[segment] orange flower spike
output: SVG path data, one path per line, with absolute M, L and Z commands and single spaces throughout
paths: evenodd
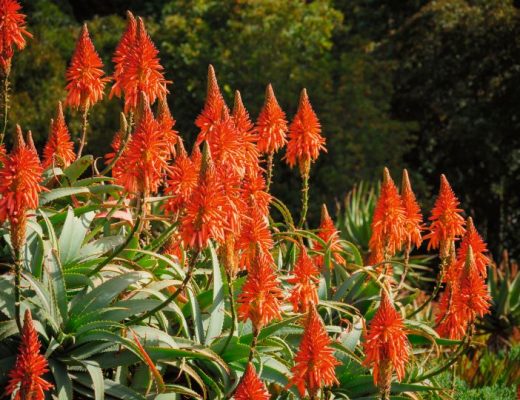
M 183 148 L 182 148 L 173 165 L 168 172 L 167 186 L 165 189 L 165 194 L 172 197 L 166 200 L 165 210 L 170 213 L 179 212 L 190 198 L 198 186 L 199 176 L 199 169 L 194 163 Z
M 242 183 L 242 195 L 245 201 L 250 207 L 258 209 L 261 214 L 265 215 L 269 214 L 269 207 L 272 197 L 270 194 L 265 191 L 266 187 L 266 183 L 261 170 L 257 168 L 258 169 L 253 169 L 247 170 Z
M 477 268 L 476 261 L 471 245 L 469 245 L 466 251 L 466 259 L 463 271 L 461 275 L 460 290 L 461 301 L 465 303 L 467 318 L 469 321 L 473 322 L 477 316 L 481 317 L 490 312 L 489 311 L 491 298 L 488 291 L 487 286 L 483 277 L 481 277 Z
M 410 346 L 407 337 L 402 316 L 396 311 L 387 293 L 383 290 L 381 296 L 381 302 L 379 307 L 370 323 L 363 345 L 366 356 L 363 364 L 367 367 L 373 367 L 373 371 L 374 383 L 383 391 L 389 391 L 392 377 L 392 370 L 396 372 L 399 382 L 404 378 L 406 365 L 409 358 Z
M 293 272 L 294 276 L 288 279 L 287 282 L 293 285 L 289 299 L 293 306 L 294 311 L 304 313 L 308 311 L 318 303 L 318 295 L 317 286 L 319 283 L 319 278 L 320 274 L 312 259 L 308 256 L 306 249 L 302 246 L 298 257 L 295 264 Z
M 322 239 L 330 248 L 332 256 L 338 264 L 345 265 L 345 260 L 341 254 L 342 248 L 340 241 L 339 232 L 336 228 L 334 223 L 329 214 L 326 205 L 323 203 L 321 213 L 321 222 L 318 231 L 318 237 Z M 317 267 L 323 267 L 324 260 L 324 256 L 320 254 L 314 257 Z M 315 250 L 319 252 L 325 252 L 326 248 L 319 242 L 315 242 Z
M 258 169 L 259 163 L 259 153 L 256 144 L 258 137 L 255 131 L 248 112 L 243 104 L 240 92 L 235 90 L 234 106 L 232 113 L 232 117 L 239 135 L 241 136 L 243 149 L 243 156 L 245 168 L 249 170 L 254 170 Z
M 323 322 L 317 312 L 315 307 L 311 307 L 306 319 L 304 326 L 304 330 L 298 351 L 294 359 L 295 363 L 292 369 L 292 377 L 289 385 L 295 385 L 302 397 L 305 396 L 306 389 L 311 399 L 317 395 L 318 391 L 324 387 L 339 383 L 335 374 L 335 366 L 342 364 L 334 357 L 334 351 L 330 345 L 331 341 L 328 335 Z
M 202 250 L 208 245 L 208 241 L 212 239 L 220 243 L 224 243 L 225 237 L 224 223 L 226 216 L 225 209 L 227 200 L 223 193 L 222 184 L 218 178 L 208 147 L 205 146 L 202 160 L 198 185 L 185 207 L 185 214 L 181 222 L 181 226 L 180 231 L 185 245 L 193 249 Z
M 466 225 L 466 232 L 462 240 L 457 253 L 458 267 L 461 270 L 466 261 L 469 247 L 472 249 L 476 268 L 481 277 L 486 278 L 487 276 L 487 272 L 486 267 L 491 264 L 491 260 L 485 255 L 488 252 L 486 244 L 476 229 L 473 222 L 472 218 L 468 217 Z
M 239 320 L 244 321 L 250 319 L 255 329 L 259 330 L 274 320 L 281 319 L 281 307 L 284 297 L 283 292 L 275 271 L 272 266 L 268 258 L 257 255 L 253 264 L 249 270 L 246 280 L 238 297 L 238 316 Z
M 369 244 L 372 253 L 383 254 L 383 258 L 387 258 L 393 256 L 402 246 L 406 239 L 406 232 L 405 228 L 406 218 L 406 213 L 400 196 L 387 168 L 385 168 L 383 182 L 381 189 L 380 195 L 375 207 L 371 228 L 372 228 L 372 233 Z
M 446 258 L 450 250 L 452 242 L 458 237 L 462 236 L 465 232 L 465 221 L 461 214 L 463 210 L 458 208 L 460 203 L 453 191 L 445 175 L 441 175 L 440 191 L 429 219 L 431 222 L 429 229 L 430 233 L 425 236 L 424 239 L 429 239 L 428 250 L 431 248 L 436 249 L 440 248 L 440 252 L 441 258 Z
M 13 400 L 45 400 L 45 392 L 51 389 L 54 386 L 41 377 L 48 371 L 48 364 L 46 359 L 40 352 L 41 345 L 29 310 L 25 311 L 24 324 L 19 349 L 14 368 L 9 373 L 9 381 L 5 391 L 5 395 L 11 395 Z
M 256 123 L 256 129 L 258 136 L 257 148 L 259 152 L 264 154 L 275 153 L 287 143 L 286 135 L 288 131 L 288 123 L 284 112 L 279 105 L 276 98 L 271 84 L 268 84 L 266 91 L 265 101 Z
M 166 99 L 165 97 L 159 98 L 157 113 L 157 120 L 161 126 L 163 130 L 163 134 L 168 145 L 170 150 L 171 156 L 174 157 L 176 156 L 176 147 L 177 143 L 181 140 L 179 136 L 179 132 L 174 129 L 176 122 L 171 113 Z
M 168 92 L 167 88 L 167 84 L 172 83 L 164 78 L 163 71 L 158 55 L 159 51 L 156 48 L 146 30 L 143 20 L 140 17 L 137 22 L 137 28 L 133 45 L 128 51 L 124 60 L 120 75 L 119 74 L 117 84 L 114 95 L 118 93 L 120 87 L 125 96 L 125 102 L 124 111 L 128 112 L 137 108 L 139 101 L 139 97 L 141 92 L 145 93 L 151 105 L 159 98 L 165 97 Z
M 219 179 L 222 185 L 223 194 L 227 200 L 224 209 L 226 215 L 225 226 L 228 233 L 238 237 L 241 231 L 242 221 L 242 216 L 248 211 L 248 207 L 241 194 L 241 178 L 234 168 L 228 164 L 221 164 L 216 166 Z
M 86 23 L 84 24 L 77 42 L 76 47 L 69 66 L 66 73 L 67 84 L 66 88 L 68 92 L 65 104 L 75 108 L 80 108 L 86 110 L 102 99 L 105 85 L 109 79 L 103 76 L 103 64 L 90 38 Z
M 258 376 L 255 371 L 254 367 L 252 363 L 248 363 L 245 372 L 238 385 L 234 395 L 234 400 L 269 400 L 271 396 L 270 395 L 265 385 Z
M 43 167 L 47 168 L 54 164 L 60 167 L 67 168 L 76 158 L 76 157 L 68 128 L 65 122 L 61 102 L 59 102 L 57 110 L 56 119 L 51 121 L 49 138 L 43 152 Z
M 120 185 L 124 187 L 127 192 L 133 194 L 140 193 L 146 196 L 157 192 L 168 167 L 167 163 L 169 152 L 168 146 L 163 136 L 162 128 L 154 118 L 148 103 L 145 102 L 144 112 L 138 123 L 135 132 L 130 139 L 126 148 L 122 156 L 115 164 L 113 174 L 116 178 L 116 182 Z
M 423 223 L 423 219 L 420 207 L 412 190 L 407 170 L 405 168 L 403 172 L 401 188 L 401 196 L 406 218 L 405 226 L 406 236 L 406 244 L 409 249 L 413 243 L 416 248 L 420 247 L 422 240 L 421 232 L 423 229 L 422 225 Z
M 269 259 L 272 260 L 271 251 L 274 245 L 274 243 L 267 219 L 267 214 L 263 214 L 258 208 L 250 207 L 244 222 L 240 237 L 237 243 L 237 247 L 241 252 L 241 260 L 240 264 L 250 270 L 254 264 L 256 258 L 260 255 Z
M 196 119 L 195 124 L 200 130 L 199 134 L 195 144 L 199 144 L 206 140 L 206 136 L 213 130 L 214 125 L 224 117 L 229 115 L 229 110 L 221 93 L 213 66 L 209 65 L 208 69 L 207 86 L 207 93 L 204 108 Z
M 122 92 L 121 84 L 122 85 L 121 79 L 125 66 L 126 61 L 133 47 L 135 41 L 137 29 L 137 21 L 131 12 L 127 10 L 127 26 L 117 46 L 112 59 L 115 65 L 114 75 L 113 76 L 114 82 L 110 94 L 110 98 L 115 95 L 115 96 L 120 97 Z
M 17 46 L 18 50 L 23 50 L 26 45 L 26 38 L 32 38 L 32 34 L 25 29 L 26 25 L 26 16 L 18 11 L 21 11 L 21 6 L 17 0 L 0 0 L 0 68 L 3 70 L 4 74 L 9 74 L 11 65 L 11 60 L 14 54 L 13 46 Z
M 244 147 L 242 139 L 231 117 L 229 115 L 224 117 L 213 125 L 212 129 L 206 136 L 206 141 L 209 145 L 213 159 L 216 164 L 226 164 L 231 165 L 236 172 L 243 176 L 245 160 L 244 159 Z
M 462 301 L 460 291 L 458 284 L 453 284 L 449 282 L 446 289 L 440 296 L 438 310 L 436 316 L 436 332 L 442 337 L 454 340 L 460 340 L 465 336 L 468 325 L 468 321 L 465 314 L 465 307 Z
M 301 93 L 298 110 L 289 128 L 289 139 L 285 159 L 291 168 L 298 163 L 300 171 L 302 175 L 308 174 L 311 163 L 317 159 L 321 150 L 326 152 L 325 143 L 325 138 L 321 136 L 321 125 L 312 107 L 305 89 L 303 89 Z

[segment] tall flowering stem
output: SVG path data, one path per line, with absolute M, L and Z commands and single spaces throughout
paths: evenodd
M 313 109 L 308 97 L 306 89 L 302 89 L 298 109 L 289 129 L 289 140 L 287 146 L 287 151 L 285 157 L 286 162 L 292 167 L 298 165 L 302 179 L 302 204 L 301 217 L 298 226 L 300 229 L 304 225 L 306 218 L 308 207 L 309 177 L 311 164 L 318 158 L 320 151 L 326 151 L 325 144 L 325 139 L 321 134 L 321 125 Z

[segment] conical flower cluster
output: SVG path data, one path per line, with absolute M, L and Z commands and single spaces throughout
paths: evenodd
M 293 276 L 286 281 L 293 285 L 290 295 L 289 300 L 292 304 L 295 312 L 300 312 L 304 313 L 308 311 L 318 303 L 318 291 L 317 286 L 319 282 L 320 274 L 313 261 L 307 253 L 306 249 L 302 246 L 294 267 Z
M 29 310 L 27 310 L 25 314 L 23 329 L 21 340 L 15 366 L 9 373 L 9 381 L 4 394 L 11 395 L 13 400 L 45 400 L 45 392 L 47 392 L 54 386 L 41 377 L 48 371 L 48 364 L 46 359 L 40 352 L 41 345 Z
M 25 15 L 20 12 L 21 6 L 17 0 L 0 0 L 0 67 L 5 74 L 9 74 L 11 66 L 11 60 L 14 54 L 14 47 L 16 46 L 19 50 L 23 50 L 26 45 L 26 38 L 32 38 L 32 36 L 26 29 Z
M 103 64 L 90 38 L 86 23 L 82 28 L 75 50 L 66 74 L 66 78 L 68 83 L 66 87 L 68 93 L 65 103 L 74 108 L 80 108 L 85 111 L 102 99 L 105 85 L 109 79 L 104 77 Z
M 235 392 L 234 397 L 235 400 L 270 400 L 270 395 L 266 388 L 264 383 L 260 379 L 257 375 L 253 366 L 251 363 L 248 363 L 246 370 Z
M 61 102 L 59 102 L 55 121 L 51 120 L 49 137 L 43 152 L 43 160 L 42 164 L 45 169 L 53 165 L 64 168 L 70 165 L 76 158 L 74 151 L 74 147 L 65 121 Z
M 265 101 L 256 123 L 256 129 L 258 136 L 258 140 L 257 147 L 259 152 L 264 154 L 275 153 L 287 143 L 286 135 L 288 131 L 288 123 L 284 112 L 279 105 L 276 98 L 271 84 L 268 84 L 266 91 Z
M 346 262 L 341 253 L 343 249 L 340 242 L 339 232 L 336 228 L 334 223 L 328 212 L 326 205 L 323 203 L 321 213 L 321 222 L 318 231 L 318 237 L 326 244 L 325 246 L 320 242 L 316 240 L 315 249 L 318 253 L 323 253 L 329 249 L 331 256 L 338 264 L 342 265 Z M 314 257 L 315 264 L 321 268 L 324 263 L 324 255 L 319 254 Z M 333 266 L 331 263 L 331 269 Z
M 405 169 L 403 173 L 401 188 L 401 195 L 403 207 L 405 211 L 405 232 L 406 238 L 405 242 L 407 249 L 410 249 L 413 244 L 416 248 L 420 247 L 422 240 L 422 235 L 421 237 L 423 219 L 420 207 L 412 190 L 407 170 Z

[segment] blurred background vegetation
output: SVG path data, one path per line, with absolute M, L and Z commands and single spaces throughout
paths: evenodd
M 300 89 L 305 86 L 322 123 L 328 151 L 313 168 L 311 220 L 317 224 L 319 205 L 326 201 L 332 210 L 358 181 L 378 181 L 384 165 L 391 167 L 397 181 L 404 166 L 410 169 L 415 189 L 425 209 L 432 205 L 440 173 L 445 173 L 469 215 L 473 216 L 496 257 L 508 248 L 514 258 L 520 256 L 520 243 L 516 236 L 520 212 L 520 1 L 504 0 L 308 0 L 76 0 L 22 0 L 34 38 L 26 51 L 16 55 L 13 64 L 13 95 L 10 124 L 19 123 L 32 130 L 39 146 L 43 146 L 57 101 L 64 98 L 64 74 L 82 23 L 87 22 L 94 42 L 105 63 L 107 74 L 112 72 L 111 55 L 124 29 L 126 8 L 145 17 L 149 31 L 160 52 L 167 79 L 172 80 L 169 101 L 181 133 L 190 144 L 197 132 L 193 122 L 204 103 L 207 65 L 213 64 L 227 100 L 231 103 L 234 90 L 239 89 L 246 105 L 255 120 L 263 101 L 265 85 L 272 82 L 280 103 L 291 119 L 294 113 Z M 105 153 L 117 127 L 120 100 L 106 100 L 93 108 L 88 150 L 98 156 Z M 273 191 L 295 209 L 299 203 L 299 178 L 278 161 Z M 68 114 L 72 133 L 79 133 L 80 115 Z

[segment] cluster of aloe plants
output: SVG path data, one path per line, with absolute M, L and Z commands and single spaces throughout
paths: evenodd
M 444 176 L 441 181 L 441 195 L 433 214 L 452 213 L 455 232 L 442 236 L 438 228 L 445 220 L 436 216 L 428 234 L 441 242 L 441 265 L 436 286 L 430 298 L 417 285 L 426 267 L 412 259 L 412 230 L 419 247 L 425 226 L 405 171 L 402 188 L 403 201 L 387 170 L 377 202 L 374 190 L 363 195 L 363 187 L 349 197 L 347 212 L 341 222 L 342 240 L 324 207 L 321 226 L 306 228 L 310 169 L 326 142 L 305 90 L 290 128 L 269 84 L 265 104 L 255 126 L 237 94 L 233 111 L 228 110 L 210 66 L 207 102 L 196 122 L 201 131 L 189 157 L 166 104 L 167 84 L 154 47 L 142 21 L 129 14 L 129 24 L 115 54 L 114 93 L 125 98 L 124 114 L 103 169 L 91 155 L 82 155 L 88 136 L 88 118 L 108 82 L 85 25 L 67 75 L 69 95 L 65 104 L 82 112 L 83 127 L 78 152 L 74 153 L 60 103 L 41 165 L 29 132 L 25 139 L 20 127 L 11 135 L 14 144 L 8 153 L 0 146 L 0 220 L 2 273 L 0 277 L 0 385 L 16 399 L 182 399 L 280 399 L 303 398 L 385 399 L 426 398 L 433 392 L 448 399 L 451 389 L 441 386 L 437 377 L 456 363 L 474 342 L 476 316 L 464 291 L 456 298 L 444 275 L 451 264 L 451 282 L 466 284 L 465 275 L 458 273 L 459 260 L 472 279 L 466 290 L 484 287 L 475 265 L 485 263 L 485 245 L 470 221 L 456 260 L 454 247 L 465 231 L 457 200 Z M 299 169 L 303 183 L 299 224 L 288 208 L 269 192 L 275 153 L 287 145 L 285 160 Z M 19 39 L 28 35 L 16 0 L 4 0 L 0 11 L 9 21 L 13 44 L 21 48 Z M 454 312 L 452 300 L 472 321 L 459 321 L 458 331 L 442 330 L 449 339 L 439 337 L 439 328 Z M 449 301 L 433 320 L 430 306 L 444 284 Z M 4 82 L 8 82 L 12 52 L 1 52 Z M 487 295 L 480 293 L 482 308 L 488 308 Z M 409 219 L 406 203 L 415 207 Z

